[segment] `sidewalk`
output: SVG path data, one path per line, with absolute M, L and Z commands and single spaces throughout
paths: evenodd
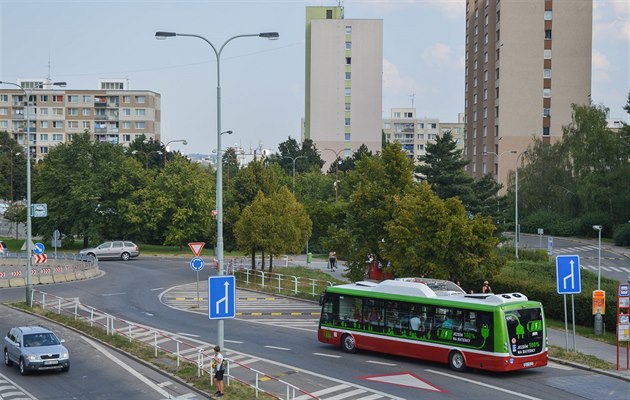
M 568 338 L 568 350 L 572 351 L 574 347 L 580 353 L 593 356 L 617 366 L 617 347 L 613 345 L 579 336 L 575 335 L 575 347 L 573 341 L 573 335 L 571 327 L 569 325 Z M 595 372 L 622 379 L 630 382 L 630 370 L 626 369 L 618 370 L 614 369 L 610 370 L 600 370 L 572 362 L 554 358 L 549 359 L 558 363 L 570 365 L 575 367 L 594 371 Z M 548 329 L 547 331 L 549 344 L 563 348 L 567 348 L 567 338 L 564 330 Z M 619 358 L 620 361 L 619 368 L 626 368 L 626 347 L 629 343 L 623 343 L 620 347 Z

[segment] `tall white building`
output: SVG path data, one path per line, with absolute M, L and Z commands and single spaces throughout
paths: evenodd
M 465 74 L 466 156 L 471 162 L 468 166 L 468 172 L 477 178 L 491 172 L 505 186 L 509 172 L 515 169 L 517 158 L 532 142 L 532 136 L 549 143 L 562 139 L 562 127 L 572 121 L 572 104 L 589 104 L 591 89 L 592 31 L 593 0 L 466 0 L 466 70 Z
M 324 168 L 338 156 L 343 158 L 352 154 L 364 143 L 372 152 L 380 152 L 382 143 L 382 120 L 381 116 L 382 102 L 383 20 L 344 19 L 343 7 L 306 7 L 306 68 L 305 113 L 302 136 L 312 140 L 326 162 Z

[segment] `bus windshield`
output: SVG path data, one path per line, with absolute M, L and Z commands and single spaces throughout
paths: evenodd
M 506 311 L 505 316 L 512 355 L 517 356 L 529 355 L 538 353 L 544 350 L 544 339 L 542 310 L 539 308 L 532 308 L 528 309 Z

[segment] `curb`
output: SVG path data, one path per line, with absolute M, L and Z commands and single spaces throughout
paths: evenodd
M 616 371 L 606 370 L 601 369 L 592 367 L 571 361 L 566 360 L 554 357 L 548 357 L 549 360 L 555 362 L 559 364 L 565 365 L 584 370 L 596 373 L 625 381 L 630 382 L 630 375 L 625 375 L 620 373 Z

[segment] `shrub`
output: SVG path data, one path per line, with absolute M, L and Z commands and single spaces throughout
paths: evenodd
M 622 246 L 626 246 L 630 245 L 630 224 L 619 225 L 614 231 L 613 238 L 615 245 Z

